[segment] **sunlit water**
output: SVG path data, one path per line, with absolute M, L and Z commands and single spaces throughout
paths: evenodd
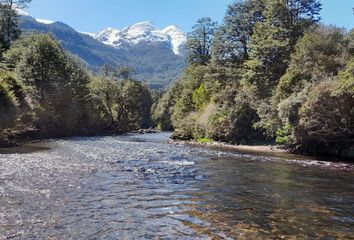
M 304 160 L 289 160 L 266 156 L 259 156 L 180 146 L 167 143 L 168 133 L 148 135 L 133 135 L 116 137 L 77 138 L 66 140 L 55 140 L 41 143 L 41 151 L 29 153 L 0 155 L 0 239 L 261 239 L 354 239 L 354 172 L 352 166 L 344 164 L 330 164 Z

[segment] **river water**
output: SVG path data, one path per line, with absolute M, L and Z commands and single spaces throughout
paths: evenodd
M 354 175 L 353 166 L 346 164 L 332 164 L 302 159 L 266 156 L 222 151 L 171 144 L 167 142 L 169 133 L 107 137 L 75 138 L 64 140 L 51 140 L 29 147 L 32 151 L 36 146 L 38 151 L 31 152 L 27 148 L 20 153 L 0 154 L 0 239 L 203 239 L 354 239 Z

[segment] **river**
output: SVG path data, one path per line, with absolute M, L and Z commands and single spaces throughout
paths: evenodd
M 26 148 L 19 153 L 0 154 L 0 239 L 200 239 L 354 239 L 354 172 L 352 164 L 324 163 L 300 158 L 254 155 L 246 153 L 226 152 L 209 149 L 172 144 L 167 142 L 169 133 L 146 135 L 132 135 L 113 137 L 72 138 L 63 140 L 48 140 Z

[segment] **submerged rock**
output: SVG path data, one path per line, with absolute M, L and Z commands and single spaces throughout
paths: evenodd
M 147 129 L 141 129 L 135 132 L 137 133 L 144 134 L 158 133 L 161 132 L 156 129 L 151 128 Z

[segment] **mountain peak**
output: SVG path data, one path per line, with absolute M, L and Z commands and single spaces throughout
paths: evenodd
M 139 28 L 137 27 L 145 28 L 149 28 L 156 29 L 155 24 L 154 26 L 153 22 L 149 21 L 141 21 L 143 22 L 139 22 L 131 25 L 130 27 L 133 28 Z
M 178 26 L 174 25 L 170 25 L 163 29 L 164 32 L 172 31 L 176 31 L 183 32 Z
M 163 43 L 171 47 L 175 54 L 182 55 L 183 53 L 184 46 L 186 42 L 186 34 L 179 28 L 175 25 L 171 25 L 163 29 L 159 29 L 150 21 L 142 21 L 144 22 L 139 22 L 126 27 L 122 30 L 111 28 L 107 28 L 101 31 L 95 35 L 95 38 L 105 44 L 110 45 L 116 48 L 120 48 L 123 46 L 133 46 L 142 43 Z
M 37 32 L 50 33 L 57 38 L 61 45 L 64 49 L 81 58 L 92 70 L 97 71 L 104 64 L 109 64 L 113 66 L 129 66 L 136 71 L 137 79 L 152 83 L 152 87 L 157 88 L 163 87 L 178 77 L 182 71 L 185 63 L 185 56 L 178 50 L 183 49 L 183 42 L 176 41 L 178 36 L 186 37 L 182 31 L 179 35 L 175 27 L 168 27 L 169 31 L 165 31 L 156 27 L 152 22 L 141 22 L 130 26 L 122 30 L 112 28 L 107 28 L 98 33 L 79 32 L 64 23 L 58 22 L 48 25 L 52 21 L 44 20 L 39 20 L 27 15 L 22 14 L 19 18 L 19 22 L 21 29 L 25 32 Z

